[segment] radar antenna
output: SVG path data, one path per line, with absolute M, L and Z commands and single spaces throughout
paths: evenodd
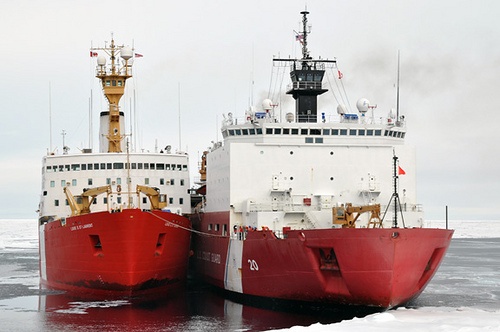
M 307 24 L 308 20 L 307 19 L 307 15 L 310 13 L 306 10 L 301 12 L 302 16 L 303 14 L 302 21 L 303 25 L 302 36 L 302 60 L 311 59 L 308 48 L 307 47 L 307 34 L 308 36 Z

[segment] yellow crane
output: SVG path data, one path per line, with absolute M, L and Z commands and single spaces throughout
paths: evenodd
M 93 202 L 97 196 L 104 193 L 111 194 L 111 186 L 107 185 L 108 186 L 104 186 L 92 188 L 88 188 L 84 189 L 82 194 L 80 195 L 73 196 L 71 192 L 68 187 L 64 187 L 64 192 L 67 198 L 71 211 L 71 216 L 73 216 L 90 213 L 90 207 Z
M 151 210 L 160 210 L 165 207 L 167 206 L 167 195 L 165 194 L 160 194 L 160 192 L 158 188 L 150 187 L 149 186 L 137 185 L 136 191 L 139 196 L 141 192 L 142 193 L 143 193 L 149 198 L 151 205 Z
M 368 223 L 368 227 L 373 226 L 373 228 L 377 227 L 382 228 L 382 221 L 380 217 L 380 204 L 361 206 L 354 206 L 350 203 L 336 207 L 333 207 L 333 223 L 342 225 L 342 228 L 355 228 L 355 224 L 361 214 L 367 212 L 371 212 L 371 214 Z

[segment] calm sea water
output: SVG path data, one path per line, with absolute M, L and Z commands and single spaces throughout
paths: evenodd
M 270 302 L 243 302 L 239 299 L 228 298 L 208 287 L 196 285 L 191 282 L 184 288 L 164 299 L 98 299 L 88 300 L 40 288 L 38 280 L 38 253 L 35 238 L 21 236 L 18 240 L 10 238 L 7 242 L 2 237 L 15 235 L 0 232 L 0 331 L 213 331 L 259 331 L 291 327 L 297 325 L 307 326 L 317 322 L 330 323 L 365 315 L 374 311 L 347 311 L 326 307 Z M 423 294 L 409 305 L 415 307 L 427 306 L 500 308 L 500 273 L 499 269 L 500 255 L 500 239 L 454 239 L 440 269 Z

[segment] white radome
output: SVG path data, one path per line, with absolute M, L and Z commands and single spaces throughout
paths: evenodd
M 365 113 L 368 111 L 370 103 L 366 98 L 362 98 L 357 101 L 356 106 L 359 112 L 361 113 Z

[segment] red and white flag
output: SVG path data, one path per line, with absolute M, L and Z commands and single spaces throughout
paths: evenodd
M 98 53 L 96 52 L 90 51 L 90 57 L 97 57 L 98 55 Z
M 138 53 L 135 53 L 135 58 L 139 58 L 143 57 L 143 55 Z
M 406 173 L 399 165 L 398 168 L 398 175 L 405 175 Z

